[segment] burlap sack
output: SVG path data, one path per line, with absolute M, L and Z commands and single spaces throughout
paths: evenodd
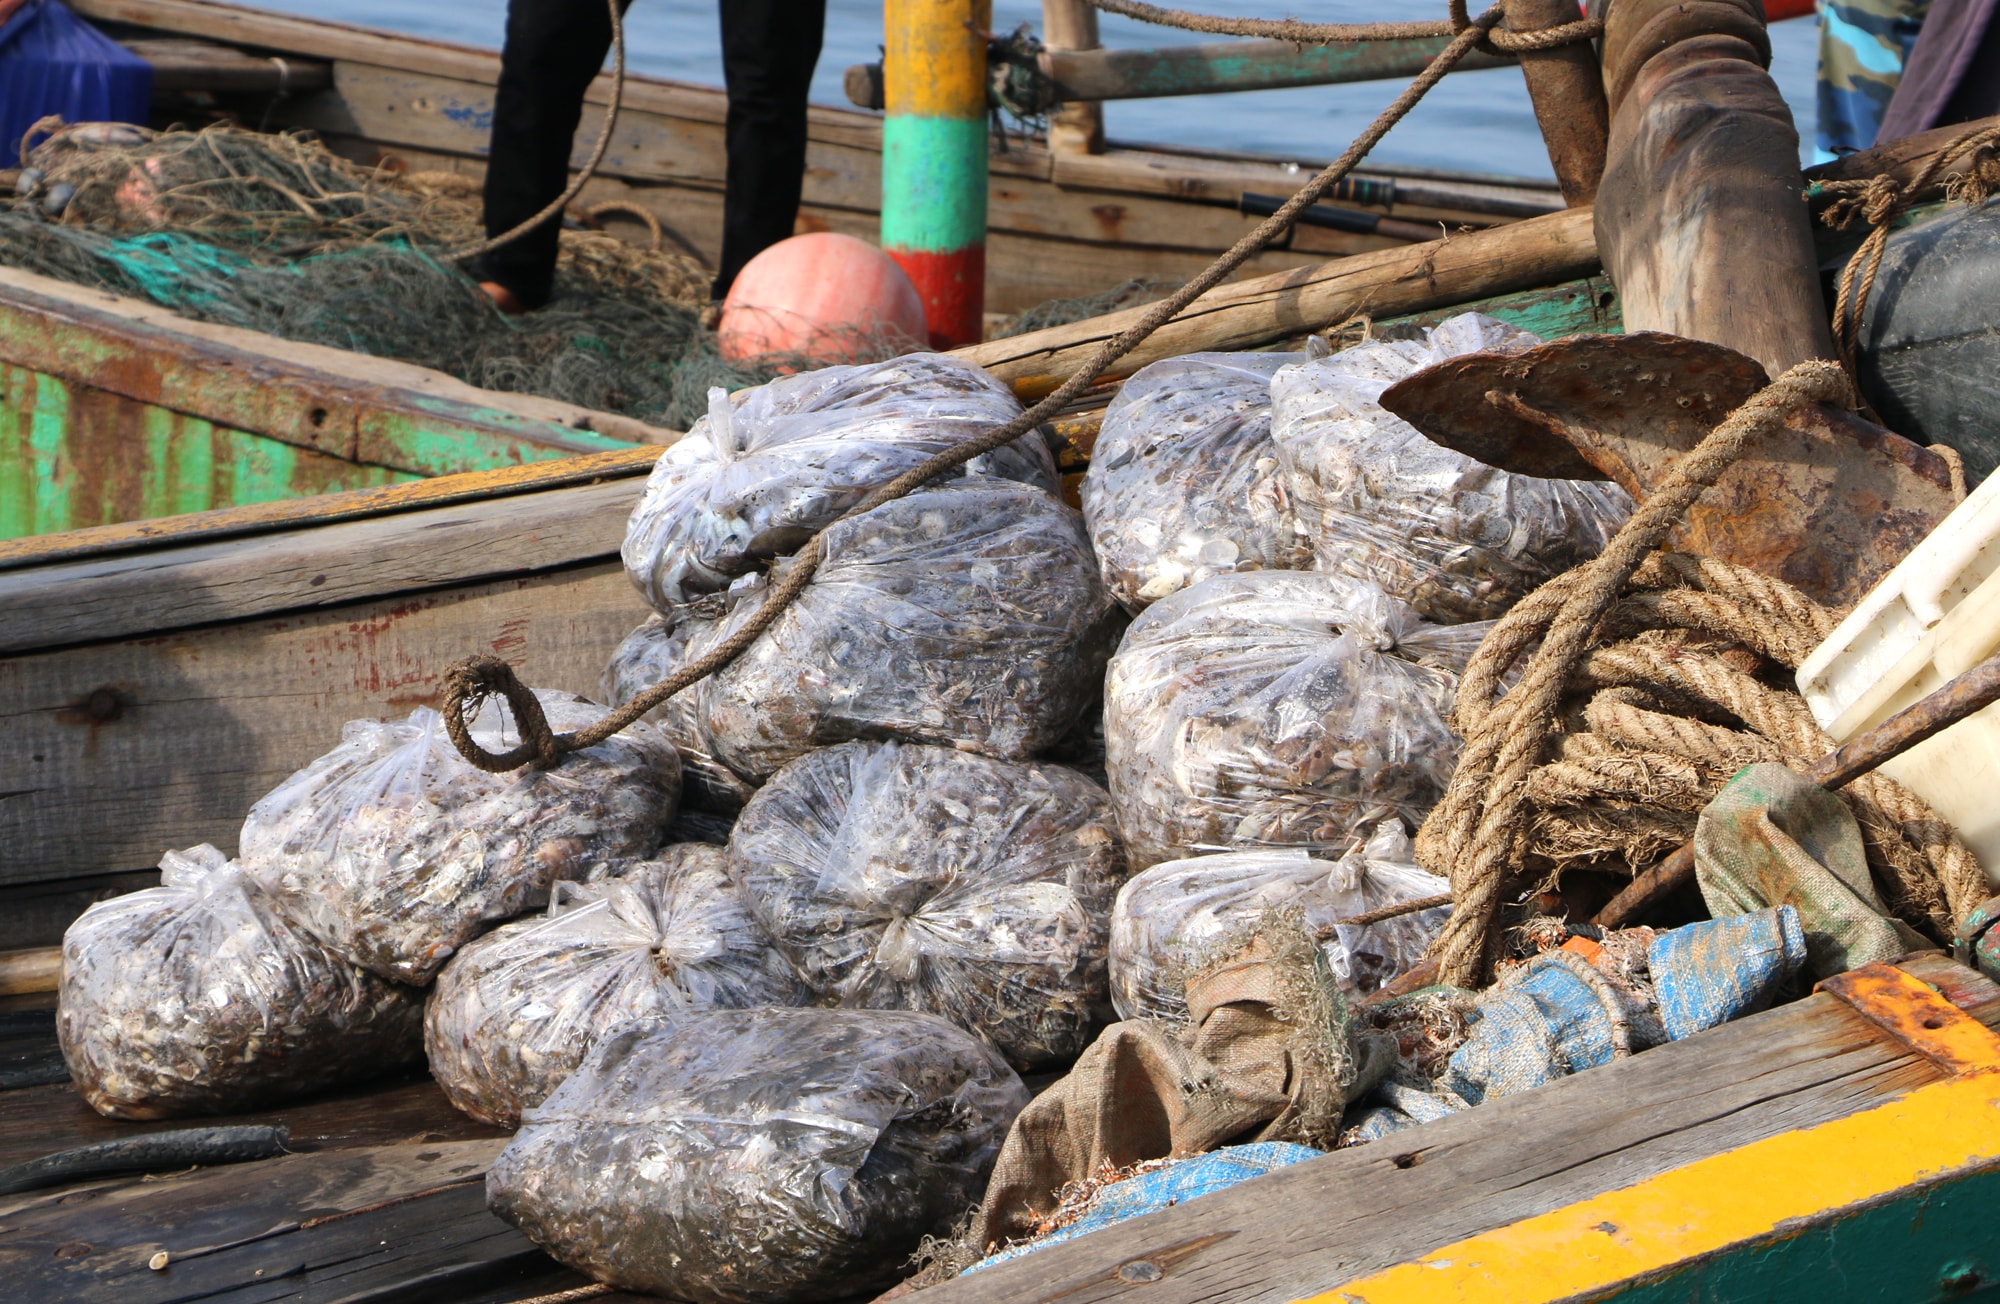
M 1056 1209 L 1063 1185 L 1110 1167 L 1121 1168 L 1152 1159 L 1199 1154 L 1230 1142 L 1292 1141 L 1327 1150 L 1337 1136 L 1343 1109 L 1383 1077 L 1395 1061 L 1393 1042 L 1359 1028 L 1316 947 L 1289 928 L 1266 928 L 1234 955 L 1201 971 L 1188 985 L 1189 1025 L 1146 1019 L 1115 1023 L 1083 1054 L 1070 1074 L 1037 1097 L 1013 1124 L 966 1242 L 976 1254 L 1035 1234 L 1038 1223 Z

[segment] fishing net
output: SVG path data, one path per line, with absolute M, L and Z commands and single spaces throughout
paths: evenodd
M 501 314 L 467 274 L 439 257 L 484 235 L 476 180 L 453 173 L 366 170 L 302 136 L 261 134 L 227 126 L 159 133 L 114 123 L 64 127 L 29 151 L 23 190 L 0 207 L 0 264 L 160 304 L 188 317 L 432 367 L 484 389 L 535 394 L 682 430 L 706 410 L 708 388 L 751 386 L 811 360 L 777 354 L 738 365 L 722 358 L 699 316 L 708 296 L 709 274 L 695 259 L 674 251 L 639 247 L 597 230 L 564 230 L 553 298 L 543 310 L 514 319 Z M 903 352 L 908 343 L 883 332 L 857 331 L 838 342 L 844 359 L 877 360 Z

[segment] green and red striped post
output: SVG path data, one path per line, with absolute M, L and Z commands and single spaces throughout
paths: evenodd
M 911 278 L 924 302 L 931 347 L 946 350 L 982 339 L 988 161 L 985 33 L 991 22 L 991 0 L 885 0 L 882 246 Z

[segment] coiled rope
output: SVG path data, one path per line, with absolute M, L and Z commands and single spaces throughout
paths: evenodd
M 1837 364 L 1813 360 L 1796 366 L 1749 400 L 1688 453 L 1597 559 L 1548 582 L 1495 623 L 1463 675 L 1452 722 L 1466 740 L 1451 785 L 1415 840 L 1419 864 L 1451 879 L 1456 909 L 1432 948 L 1443 981 L 1475 987 L 1491 963 L 1502 896 L 1533 858 L 1554 866 L 1610 856 L 1638 866 L 1691 837 L 1695 815 L 1738 768 L 1760 760 L 1807 767 L 1834 748 L 1798 695 L 1767 683 L 1795 667 L 1834 628 L 1835 616 L 1780 581 L 1728 563 L 1656 552 L 1693 501 L 1737 460 L 1746 444 L 1807 402 L 1852 404 L 1852 386 Z M 1915 926 L 1945 937 L 1989 892 L 1977 862 L 1946 823 L 1905 788 L 1879 773 L 1856 780 L 1839 793 L 1856 815 L 1890 909 Z M 1502 677 L 1538 643 L 1517 686 L 1501 695 Z
M 837 521 L 812 536 L 790 560 L 771 591 L 743 626 L 712 650 L 616 708 L 591 726 L 566 734 L 553 734 L 536 699 L 505 661 L 489 655 L 469 657 L 445 671 L 440 712 L 453 745 L 473 766 L 499 774 L 529 763 L 544 769 L 557 765 L 565 754 L 597 744 L 626 728 L 686 688 L 728 666 L 748 649 L 809 585 L 822 557 L 825 538 Z M 1137 324 L 1102 345 L 1092 358 L 1046 398 L 1004 425 L 942 452 L 870 493 L 839 519 L 846 520 L 902 497 L 948 471 L 1013 441 L 1054 416 L 1115 363 L 1294 224 L 1298 216 L 1349 173 L 1399 120 L 1503 18 L 1504 0 L 1466 23 L 1439 54 L 1336 160 L 1329 164 L 1273 214 L 1172 295 L 1154 305 Z M 488 697 L 501 696 L 509 703 L 523 742 L 504 752 L 489 752 L 473 738 L 469 722 Z
M 593 176 L 608 150 L 621 108 L 626 72 L 626 51 L 619 0 L 607 0 L 612 33 L 613 68 L 609 99 L 604 119 L 590 155 L 569 186 L 552 202 L 508 231 L 444 255 L 442 261 L 459 262 L 510 244 L 565 211 Z M 647 222 L 653 229 L 656 249 L 659 242 L 658 226 L 648 215 Z

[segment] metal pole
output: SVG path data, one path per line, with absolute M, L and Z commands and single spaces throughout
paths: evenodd
M 990 25 L 990 0 L 885 0 L 882 246 L 910 276 L 924 301 L 931 346 L 944 351 L 982 339 L 987 190 L 987 102 L 985 33 Z

